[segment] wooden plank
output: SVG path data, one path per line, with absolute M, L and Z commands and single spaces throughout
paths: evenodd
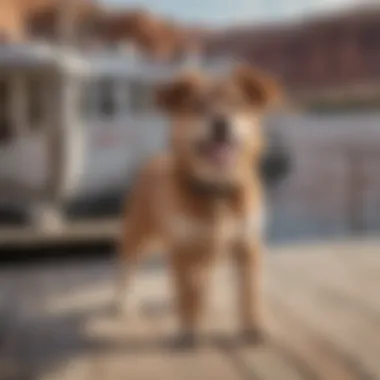
M 53 296 L 59 296 L 58 289 L 62 289 L 62 281 L 66 286 L 72 284 L 77 285 L 69 274 L 73 272 L 63 266 L 62 270 L 48 266 L 30 268 L 23 278 L 26 289 L 23 295 L 23 301 L 20 309 L 22 313 L 22 334 L 23 344 L 20 357 L 21 365 L 28 368 L 28 374 L 30 378 L 41 379 L 81 379 L 87 373 L 87 378 L 91 378 L 91 355 L 86 352 L 88 343 L 81 329 L 82 321 L 86 316 L 81 309 L 79 313 L 74 309 L 67 309 L 58 315 L 51 312 L 46 303 Z M 79 274 L 73 270 L 75 275 Z
M 75 357 L 71 358 L 69 362 L 64 365 L 55 368 L 51 368 L 49 371 L 45 371 L 39 374 L 37 378 L 39 380 L 92 380 L 101 379 L 96 372 L 96 369 L 93 363 L 94 359 L 92 355 L 80 354 Z
M 352 373 L 351 369 L 343 364 L 326 349 L 318 334 L 312 334 L 307 328 L 303 328 L 288 315 L 287 309 L 279 308 L 278 302 L 272 300 L 286 296 L 282 287 L 269 286 L 272 282 L 273 269 L 270 265 L 265 277 L 268 283 L 266 287 L 266 301 L 270 300 L 269 316 L 266 327 L 269 334 L 269 340 L 264 347 L 238 350 L 239 360 L 243 360 L 243 365 L 252 376 L 261 379 L 346 379 L 357 379 Z M 269 262 L 279 260 L 278 256 L 268 258 Z
M 368 263 L 366 259 L 369 256 L 377 256 L 377 261 L 380 261 L 378 255 L 365 252 L 365 254 L 352 254 L 339 251 L 333 254 L 325 255 L 320 255 L 319 258 L 313 258 L 313 266 L 312 270 L 307 270 L 308 267 L 304 260 L 300 260 L 296 263 L 292 263 L 292 270 L 296 272 L 297 278 L 306 277 L 305 281 L 312 281 L 321 291 L 326 293 L 328 298 L 336 298 L 338 302 L 346 302 L 351 303 L 353 307 L 366 313 L 371 318 L 376 319 L 380 322 L 380 297 L 378 297 L 378 290 L 380 287 L 380 277 L 377 270 L 376 275 L 370 276 L 373 267 L 372 260 Z
M 272 281 L 273 287 L 279 287 L 284 294 L 275 302 L 282 303 L 283 307 L 293 313 L 299 321 L 314 332 L 319 334 L 324 341 L 329 344 L 330 351 L 334 352 L 344 360 L 346 364 L 350 366 L 352 371 L 357 374 L 358 378 L 375 378 L 380 372 L 380 367 L 377 359 L 378 341 L 376 325 L 371 324 L 360 311 L 342 304 L 338 304 L 327 299 L 325 293 L 321 293 L 317 286 L 307 281 L 307 275 L 300 279 L 297 275 L 297 271 L 293 272 L 291 267 L 285 269 L 283 265 L 272 272 Z M 310 262 L 311 269 L 314 263 Z
M 94 340 L 100 342 L 96 350 L 93 361 L 96 375 L 96 379 L 132 379 L 169 378 L 169 373 L 161 352 L 164 348 L 164 341 L 155 335 L 148 321 L 141 315 L 136 314 L 125 319 L 114 316 L 92 321 L 91 335 Z
M 46 246 L 73 243 L 93 243 L 107 241 L 113 242 L 118 236 L 120 228 L 120 220 L 116 218 L 103 220 L 93 220 L 73 222 L 65 224 L 59 230 L 46 231 L 43 229 L 31 226 L 23 227 L 2 227 L 0 230 L 0 247 L 13 248 L 28 248 L 35 247 L 39 248 Z
M 196 352 L 183 352 L 173 351 L 167 343 L 173 332 L 173 311 L 162 318 L 157 313 L 157 306 L 147 306 L 146 302 L 165 302 L 170 296 L 164 294 L 163 273 L 157 278 L 156 273 L 140 272 L 135 288 L 142 304 L 143 316 L 133 315 L 126 319 L 119 319 L 112 315 L 96 313 L 98 305 L 93 303 L 95 298 L 93 289 L 98 290 L 95 278 L 99 279 L 102 290 L 106 287 L 110 287 L 113 276 L 108 275 L 111 269 L 109 265 L 94 270 L 93 264 L 85 267 L 53 269 L 49 267 L 39 272 L 39 281 L 46 284 L 53 283 L 55 286 L 47 286 L 48 291 L 42 292 L 45 302 L 40 303 L 43 313 L 50 314 L 46 321 L 41 320 L 32 329 L 36 332 L 30 337 L 36 351 L 48 352 L 47 358 L 43 363 L 38 356 L 33 358 L 35 370 L 41 378 L 46 379 L 83 377 L 84 378 L 143 378 L 168 378 L 209 376 L 228 379 L 239 378 L 232 366 L 225 362 L 225 358 L 214 350 L 206 347 Z M 79 319 L 88 313 L 81 328 L 69 317 L 79 312 Z M 83 348 L 83 343 L 74 341 L 76 334 L 85 336 L 87 343 Z M 112 292 L 99 296 L 108 306 Z M 71 287 L 75 288 L 75 292 L 67 297 Z M 101 271 L 109 272 L 105 277 Z M 93 355 L 87 355 L 89 349 Z M 55 373 L 50 369 L 55 366 Z M 41 338 L 38 342 L 37 335 Z M 51 364 L 46 365 L 50 360 Z
M 13 379 L 21 375 L 15 355 L 18 338 L 15 323 L 15 315 L 17 306 L 16 279 L 14 274 L 11 270 L 7 269 L 1 271 L 0 276 L 0 380 Z
M 27 379 L 46 380 L 149 379 L 153 378 L 178 379 L 212 378 L 225 379 L 319 379 L 334 380 L 377 379 L 380 375 L 378 356 L 380 351 L 379 324 L 377 317 L 378 278 L 372 277 L 362 286 L 366 271 L 376 267 L 378 260 L 372 245 L 361 249 L 361 256 L 353 256 L 357 247 L 345 248 L 344 244 L 313 247 L 305 254 L 304 247 L 286 248 L 275 255 L 268 256 L 266 279 L 266 298 L 269 302 L 268 343 L 261 347 L 248 347 L 234 344 L 230 339 L 236 331 L 235 298 L 234 285 L 225 273 L 217 277 L 213 296 L 221 303 L 213 306 L 206 316 L 206 337 L 199 349 L 192 351 L 174 351 L 169 343 L 175 331 L 175 312 L 171 304 L 172 293 L 166 272 L 143 270 L 138 273 L 135 289 L 140 311 L 123 320 L 110 313 L 112 303 L 114 274 L 112 266 L 106 260 L 86 263 L 44 265 L 27 269 L 13 270 L 0 278 L 0 307 L 4 305 L 3 300 L 11 295 L 17 302 L 11 307 L 17 314 L 7 335 L 10 340 L 0 348 L 0 367 L 3 352 L 16 354 L 16 366 L 25 368 L 22 374 L 8 372 L 4 380 L 10 380 L 9 374 Z
M 216 288 L 212 297 L 219 298 L 208 318 L 211 327 L 216 333 L 223 334 L 219 348 L 227 360 L 238 370 L 242 377 L 256 379 L 289 379 L 300 380 L 306 378 L 309 372 L 292 352 L 283 349 L 271 333 L 268 340 L 265 344 L 258 346 L 252 346 L 242 343 L 236 334 L 241 332 L 238 323 L 238 317 L 236 309 L 237 304 L 236 295 L 237 288 L 234 276 L 227 277 L 232 274 L 226 267 L 216 281 Z
M 362 248 L 352 248 L 352 252 L 345 254 L 344 250 L 336 252 L 335 256 L 337 260 L 344 260 L 345 266 L 353 272 L 358 278 L 360 282 L 364 281 L 364 284 L 371 283 L 370 287 L 377 285 L 379 281 L 380 262 L 379 255 L 380 247 L 375 245 L 371 245 L 367 247 L 363 246 Z
M 141 279 L 147 274 L 141 276 L 136 287 L 142 301 L 139 315 L 132 315 L 133 320 L 127 318 L 127 324 L 120 328 L 115 321 L 108 320 L 108 329 L 114 332 L 106 334 L 112 346 L 117 340 L 116 349 L 120 344 L 120 349 L 110 350 L 102 354 L 97 361 L 97 373 L 102 373 L 101 378 L 124 379 L 128 378 L 135 379 L 182 379 L 189 380 L 214 378 L 227 380 L 240 378 L 239 373 L 229 361 L 211 344 L 205 344 L 194 350 L 179 350 L 172 347 L 176 332 L 175 312 L 167 301 L 171 299 L 169 285 L 165 273 L 161 272 L 157 277 L 154 273 L 149 278 Z M 141 280 L 145 280 L 145 284 L 150 283 L 147 287 L 142 286 Z
M 332 379 L 337 380 L 353 380 L 358 378 L 352 370 L 351 366 L 347 365 L 341 358 L 331 351 L 329 342 L 326 342 L 320 334 L 313 331 L 308 326 L 299 322 L 278 300 L 277 296 L 271 294 L 270 298 L 271 306 L 271 317 L 267 326 L 277 344 L 292 357 L 297 359 L 297 363 L 303 368 L 304 378 L 311 379 L 315 379 L 328 380 Z
M 10 269 L 2 278 L 8 277 L 10 281 L 7 288 L 7 293 L 5 296 L 4 314 L 1 315 L 4 317 L 4 324 L 2 327 L 5 331 L 1 344 L 0 355 L 0 379 L 12 379 L 31 378 L 32 374 L 32 368 L 26 358 L 25 352 L 27 344 L 26 330 L 23 318 L 24 305 L 26 301 L 29 289 L 29 283 L 30 273 L 25 269 L 18 270 Z
M 271 337 L 270 337 L 266 344 L 255 348 L 241 348 L 234 351 L 232 355 L 236 355 L 236 359 L 240 364 L 241 367 L 245 368 L 247 373 L 254 378 L 266 380 L 275 380 L 279 379 L 288 380 L 299 380 L 307 378 L 311 378 L 309 369 L 304 366 L 301 360 L 288 350 L 284 350 L 282 346 Z

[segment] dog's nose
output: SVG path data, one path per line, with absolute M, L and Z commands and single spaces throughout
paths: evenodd
M 227 141 L 229 137 L 230 127 L 229 123 L 227 119 L 223 117 L 216 117 L 212 122 L 212 134 L 213 140 L 220 142 L 222 142 Z

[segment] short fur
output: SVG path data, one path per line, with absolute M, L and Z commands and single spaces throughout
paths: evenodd
M 238 271 L 239 314 L 242 326 L 248 337 L 256 339 L 262 330 L 262 315 L 260 281 L 261 265 L 260 253 L 262 244 L 261 222 L 263 209 L 262 192 L 258 167 L 263 144 L 259 119 L 277 97 L 277 89 L 271 79 L 249 67 L 240 66 L 227 77 L 219 79 L 208 79 L 200 73 L 187 73 L 157 89 L 157 103 L 171 118 L 171 148 L 167 154 L 152 160 L 142 171 L 133 190 L 125 222 L 120 253 L 120 266 L 122 270 L 120 281 L 120 298 L 124 297 L 129 273 L 143 256 L 146 244 L 156 240 L 163 241 L 168 250 L 169 263 L 177 296 L 177 307 L 184 337 L 193 337 L 200 319 L 210 271 L 221 253 L 229 251 Z M 220 143 L 212 132 L 218 118 L 227 123 L 229 135 Z M 252 175 L 252 162 L 257 169 Z

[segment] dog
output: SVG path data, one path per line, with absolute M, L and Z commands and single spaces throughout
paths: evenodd
M 205 302 L 205 296 L 211 271 L 217 259 L 224 253 L 230 254 L 238 273 L 238 308 L 243 336 L 248 342 L 259 342 L 264 336 L 261 293 L 261 252 L 263 245 L 263 188 L 260 178 L 259 165 L 265 144 L 260 121 L 267 110 L 278 99 L 279 91 L 275 82 L 272 78 L 247 65 L 239 64 L 224 78 L 211 78 L 200 72 L 184 72 L 169 82 L 159 85 L 155 94 L 158 107 L 170 118 L 170 151 L 153 159 L 142 169 L 130 195 L 128 211 L 123 228 L 118 266 L 121 271 L 118 286 L 120 303 L 128 289 L 128 280 L 137 262 L 143 258 L 147 243 L 154 241 L 163 241 L 168 250 L 168 260 L 176 294 L 176 303 L 181 329 L 178 339 L 184 344 L 194 343 Z M 252 174 L 252 162 L 256 169 Z

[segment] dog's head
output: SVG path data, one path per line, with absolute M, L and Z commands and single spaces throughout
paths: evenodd
M 159 87 L 157 91 L 157 100 L 159 107 L 169 115 L 171 120 L 171 129 L 172 147 L 177 160 L 193 177 L 205 181 L 226 184 L 230 184 L 242 179 L 248 172 L 252 174 L 252 165 L 259 160 L 262 149 L 262 137 L 260 129 L 260 118 L 277 97 L 277 88 L 271 79 L 252 68 L 244 66 L 239 66 L 227 77 L 216 79 L 211 79 L 200 73 L 187 73 L 172 81 Z

